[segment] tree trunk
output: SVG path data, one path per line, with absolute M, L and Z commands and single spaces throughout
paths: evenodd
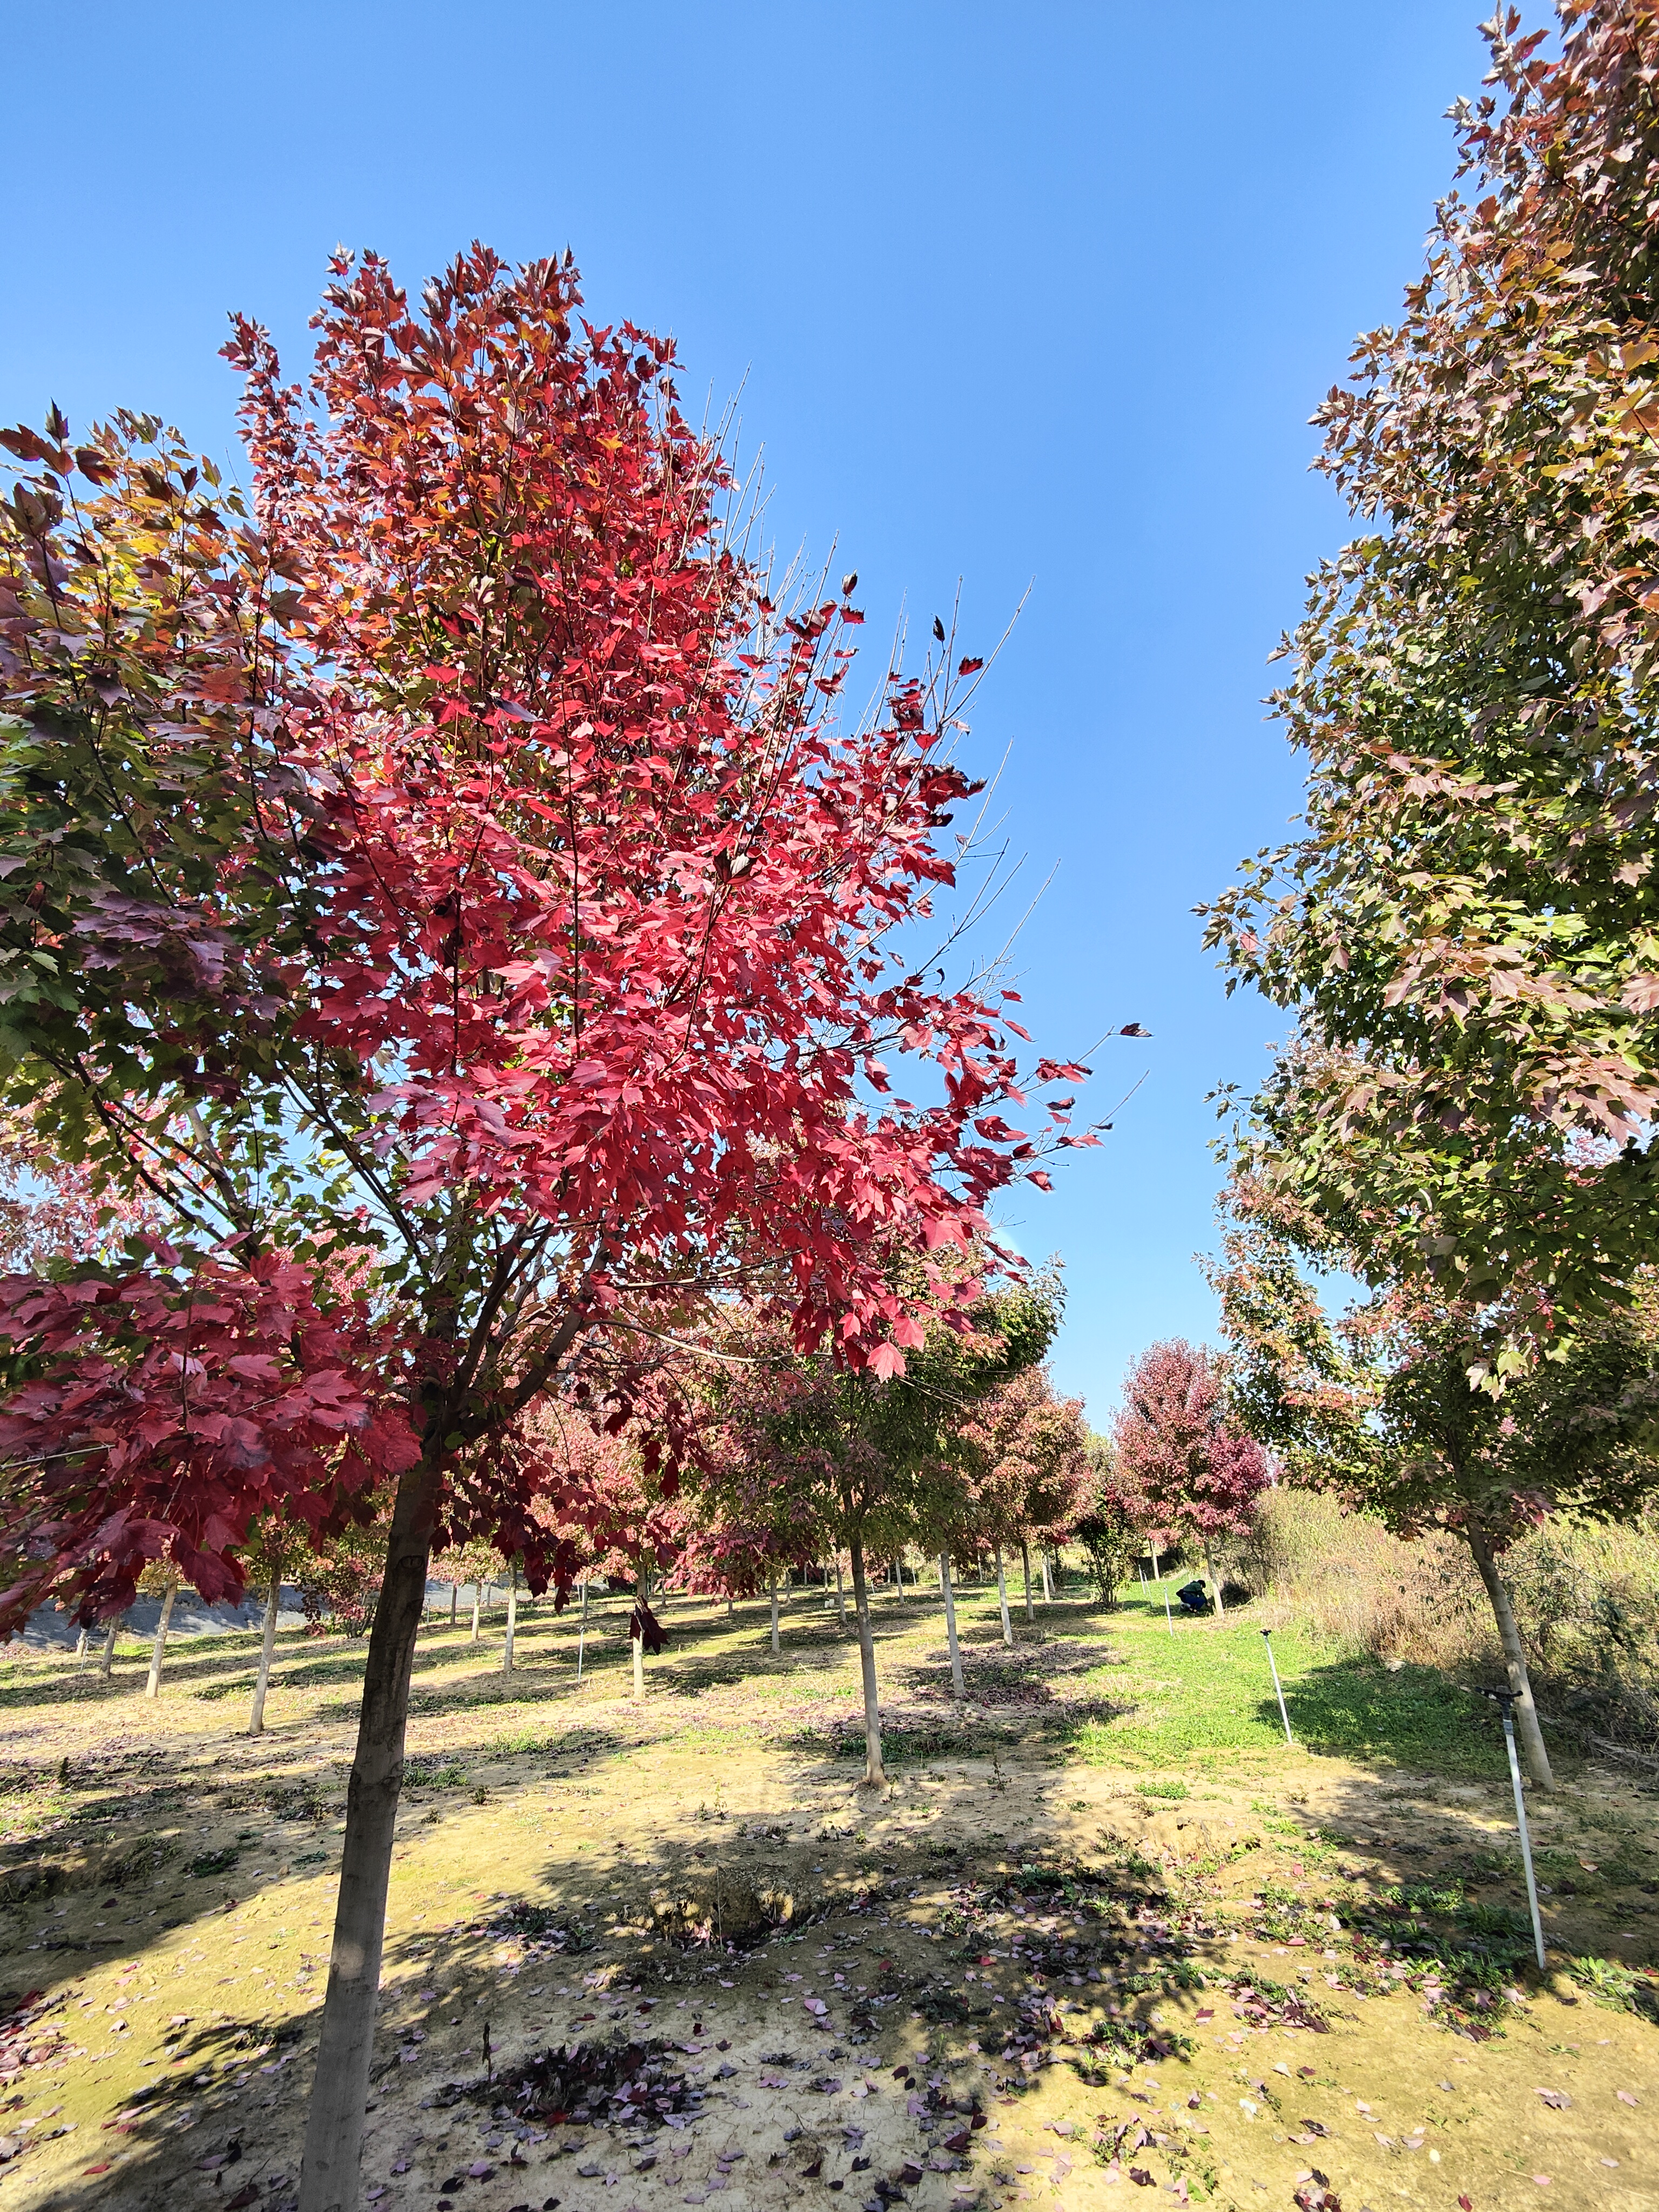
M 1041 1550 L 1041 1564 L 1044 1602 L 1048 1603 L 1053 1601 L 1053 1589 L 1051 1582 L 1049 1556 L 1045 1545 Z
M 1206 1549 L 1202 1556 L 1206 1572 L 1214 1594 L 1216 1610 L 1218 1620 L 1224 1615 L 1224 1609 L 1221 1583 L 1215 1572 L 1210 1554 Z
M 502 1663 L 502 1673 L 510 1674 L 514 1669 L 517 1606 L 517 1574 L 516 1561 L 510 1562 L 507 1623 Z
M 1553 1792 L 1555 1784 L 1532 1692 L 1525 1655 L 1509 1594 L 1483 1530 L 1472 1520 L 1463 1530 L 1489 1598 L 1499 1634 L 1522 1749 L 1532 1782 L 1540 1789 Z
M 641 1623 L 641 1632 L 635 1635 L 632 1639 L 633 1696 L 635 1702 L 642 1701 L 644 1692 L 642 1626 Z M 644 1602 L 645 1575 L 642 1568 L 636 1577 L 636 1604 Z
M 1029 1542 L 1022 1539 L 1021 1545 L 1025 1616 L 1029 1623 L 1035 1622 Z
M 281 1596 L 281 1573 L 279 1562 L 273 1570 L 264 1621 L 261 1650 L 251 1712 L 249 1733 L 256 1735 L 263 1732 L 264 1709 L 270 1679 Z
M 100 1673 L 102 1679 L 110 1679 L 112 1670 L 112 1660 L 118 1626 L 118 1617 L 112 1617 L 108 1624 L 100 1660 Z
M 457 1625 L 459 1593 L 459 1583 L 452 1580 L 451 1585 L 452 1597 L 450 1624 L 453 1630 Z
M 836 1560 L 836 1600 L 840 1629 L 843 1634 L 846 1631 L 847 1621 L 844 1581 L 840 1553 L 837 1550 Z
M 155 1631 L 150 1665 L 144 1693 L 147 1698 L 155 1698 L 159 1695 L 171 1616 L 179 1585 L 175 1583 L 168 1588 L 164 1597 Z
M 577 1677 L 578 1682 L 582 1679 L 585 1652 L 585 1639 L 588 1599 L 588 1579 L 585 1576 L 581 1588 L 581 1605 L 579 1638 Z
M 855 1537 L 848 1546 L 858 1632 L 866 1724 L 866 1784 L 878 1786 L 884 1784 L 877 1680 L 867 1586 L 861 1542 Z
M 474 1594 L 472 1602 L 471 1642 L 476 1645 L 480 1640 L 481 1583 L 475 1580 L 473 1586 Z
M 770 1606 L 770 1652 L 774 1658 L 780 1657 L 779 1608 L 777 1578 L 775 1573 L 771 1576 L 769 1587 Z
M 1008 1605 L 1002 1547 L 999 1544 L 995 1548 L 996 1578 L 1001 1620 L 1003 1641 L 1006 1646 L 1012 1646 L 1014 1639 Z
M 78 1661 L 83 1660 L 88 1651 L 88 1632 L 83 1626 L 79 1632 L 75 1650 L 74 1656 Z
M 403 1773 L 410 1683 L 424 1600 L 428 1560 L 442 1469 L 435 1457 L 425 1456 L 400 1480 L 389 1534 L 386 1569 L 369 1637 L 356 1753 L 348 1788 L 346 1826 L 328 1981 L 303 2153 L 297 2212 L 350 2212 L 358 2201 L 360 2160 L 373 2051 L 388 1883 Z
M 965 1695 L 963 1669 L 957 1634 L 949 1554 L 942 1552 L 939 1558 L 941 1591 L 944 1600 L 947 1639 L 954 1698 L 960 1705 Z

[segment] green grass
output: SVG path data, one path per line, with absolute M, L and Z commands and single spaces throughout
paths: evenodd
M 1135 1602 L 1114 1616 L 1114 1633 L 1125 1664 L 1091 1671 L 1087 1684 L 1127 1709 L 1111 1719 L 1084 1719 L 1071 1734 L 1073 1749 L 1085 1760 L 1156 1766 L 1212 1749 L 1268 1754 L 1286 1746 L 1261 1632 L 1248 1622 L 1177 1621 L 1172 1639 L 1161 1613 Z M 1297 1745 L 1305 1751 L 1475 1777 L 1502 1772 L 1502 1744 L 1482 1707 L 1437 1671 L 1409 1666 L 1395 1671 L 1338 1650 L 1292 1626 L 1275 1632 L 1273 1650 Z

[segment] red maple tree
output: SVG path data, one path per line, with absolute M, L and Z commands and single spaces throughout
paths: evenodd
M 476 246 L 410 304 L 376 257 L 336 259 L 308 387 L 286 386 L 263 331 L 234 325 L 253 485 L 247 510 L 154 421 L 123 416 L 75 447 L 60 415 L 6 439 L 29 473 L 0 519 L 0 677 L 17 721 L 0 804 L 0 944 L 14 1097 L 62 1156 L 162 1208 L 167 1238 L 60 1284 L 0 1291 L 0 1328 L 14 1364 L 3 1444 L 16 1474 L 0 1528 L 14 1570 L 0 1627 L 61 1586 L 92 1615 L 125 1604 L 144 1559 L 167 1554 L 228 1594 L 252 1519 L 275 1510 L 319 1527 L 374 1484 L 395 1481 L 386 1565 L 371 1631 L 301 2204 L 307 2212 L 355 2197 L 410 1666 L 434 1546 L 487 1534 L 538 1589 L 570 1571 L 541 1504 L 568 1471 L 528 1415 L 553 1390 L 623 1423 L 640 1361 L 699 1291 L 740 1289 L 785 1314 L 796 1343 L 892 1375 L 921 1327 L 882 1262 L 895 1241 L 948 1255 L 984 1233 L 983 1204 L 1042 1148 L 1002 1116 L 1021 1097 L 1012 1021 L 974 992 L 929 988 L 933 967 L 894 961 L 953 869 L 937 837 L 969 786 L 940 745 L 977 661 L 890 674 L 873 716 L 837 717 L 859 614 L 848 594 L 783 609 L 725 525 L 726 464 L 678 410 L 672 346 L 635 328 L 585 325 L 569 260 L 514 269 Z M 331 1263 L 364 1249 L 373 1261 L 361 1295 L 336 1290 Z M 921 1105 L 894 1096 L 892 1063 L 927 1063 Z
M 1141 1523 L 1169 1538 L 1187 1537 L 1196 1541 L 1219 1612 L 1223 1599 L 1212 1555 L 1216 1537 L 1246 1533 L 1255 1498 L 1273 1477 L 1262 1447 L 1228 1420 L 1221 1373 L 1207 1352 L 1178 1339 L 1152 1344 L 1133 1364 L 1125 1384 L 1125 1403 L 1114 1425 L 1118 1480 L 1133 1495 Z

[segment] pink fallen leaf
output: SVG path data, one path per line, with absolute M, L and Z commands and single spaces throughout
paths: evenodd
M 1638 2106 L 1640 2100 L 1635 2094 L 1624 2089 L 1620 2089 L 1615 2093 L 1620 2100 L 1632 2106 Z

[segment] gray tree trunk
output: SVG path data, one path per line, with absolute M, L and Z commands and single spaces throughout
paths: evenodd
M 995 1564 L 1003 1640 L 1006 1646 L 1012 1646 L 1014 1641 L 1006 1591 L 1003 1552 L 1000 1543 L 995 1548 Z
M 502 1673 L 510 1674 L 514 1669 L 517 1605 L 517 1568 L 515 1560 L 510 1564 L 507 1621 L 502 1663 Z
M 1044 1602 L 1053 1602 L 1053 1588 L 1051 1583 L 1049 1557 L 1046 1545 L 1041 1550 L 1041 1565 Z
M 107 1626 L 100 1665 L 100 1677 L 109 1680 L 112 1671 L 112 1661 L 118 1627 L 118 1617 L 112 1617 Z
M 941 1590 L 944 1600 L 947 1639 L 954 1698 L 959 1704 L 963 1701 L 965 1694 L 963 1668 L 957 1634 L 949 1553 L 942 1552 L 939 1557 Z
M 1213 1590 L 1218 1620 L 1224 1615 L 1224 1609 L 1221 1583 L 1215 1572 L 1207 1547 L 1203 1555 L 1203 1562 L 1206 1576 Z
M 1023 1569 L 1025 1616 L 1029 1623 L 1035 1623 L 1029 1543 L 1023 1539 L 1020 1547 Z
M 844 1581 L 839 1550 L 836 1554 L 836 1565 L 837 1606 L 840 1629 L 844 1633 L 847 1627 L 847 1620 Z
M 273 1572 L 265 1609 L 260 1654 L 252 1705 L 249 1733 L 255 1735 L 263 1732 L 264 1710 L 270 1679 L 281 1596 L 281 1575 L 279 1564 Z
M 151 1699 L 158 1697 L 161 1680 L 169 1625 L 179 1584 L 175 1583 L 168 1588 L 164 1597 L 155 1634 L 151 1660 L 144 1694 Z
M 471 1614 L 471 1642 L 476 1645 L 480 1640 L 481 1583 L 476 1580 L 473 1585 L 473 1595 Z
M 459 1584 L 453 1581 L 451 1584 L 452 1596 L 450 1624 L 453 1630 L 457 1625 L 459 1591 Z
M 369 1635 L 356 1753 L 348 1788 L 347 1818 L 327 1988 L 303 2152 L 297 2212 L 351 2212 L 358 2202 L 360 2164 L 380 1982 L 387 1889 L 404 1765 L 409 1686 L 423 1606 L 442 1465 L 425 1456 L 400 1480 L 389 1534 L 386 1570 Z
M 775 1572 L 770 1578 L 769 1589 L 770 1606 L 770 1653 L 776 1659 L 781 1654 L 779 1627 L 779 1603 L 777 1578 Z
M 876 1668 L 870 1617 L 869 1596 L 861 1544 L 855 1536 L 848 1546 L 859 1641 L 866 1728 L 866 1784 L 878 1786 L 884 1784 Z
M 642 1635 L 632 1638 L 633 1696 L 635 1702 L 642 1701 L 644 1694 L 643 1659 Z M 645 1576 L 642 1568 L 636 1577 L 636 1603 L 644 1601 Z
M 1489 1598 L 1498 1631 L 1510 1688 L 1513 1693 L 1517 1734 L 1531 1780 L 1540 1789 L 1553 1792 L 1555 1784 L 1533 1696 L 1523 1647 L 1507 1589 L 1484 1532 L 1472 1521 L 1463 1530 Z

